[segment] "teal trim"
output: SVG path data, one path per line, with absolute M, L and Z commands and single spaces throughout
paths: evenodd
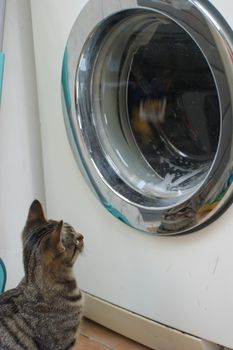
M 4 65 L 5 60 L 5 56 L 1 51 L 0 54 L 0 98 L 1 100 L 2 93 L 3 81 Z
M 116 209 L 109 203 L 105 202 L 103 202 L 103 204 L 108 211 L 114 216 L 121 221 L 130 226 L 131 226 L 131 225 L 127 219 L 126 217 L 125 217 Z
M 2 259 L 0 257 L 0 294 L 4 292 L 5 287 L 6 283 L 7 275 L 6 269 Z
M 68 55 L 67 48 L 66 48 L 64 53 L 62 69 L 62 83 L 64 95 L 65 100 L 66 104 L 67 110 L 70 110 L 71 106 L 71 96 L 69 86 L 69 82 L 68 65 Z

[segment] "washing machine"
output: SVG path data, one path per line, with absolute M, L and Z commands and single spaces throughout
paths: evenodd
M 93 319 L 134 338 L 156 349 L 213 349 L 216 344 L 233 348 L 233 210 L 231 205 L 233 197 L 233 82 L 233 14 L 233 3 L 228 0 L 108 0 L 48 0 L 44 2 L 31 0 L 33 30 L 42 138 L 47 210 L 48 217 L 67 220 L 85 235 L 86 250 L 76 267 L 80 285 L 87 296 L 87 312 Z M 197 345 L 178 344 L 174 339 L 173 334 L 190 339 L 205 339 Z M 147 330 L 142 338 L 140 329 Z

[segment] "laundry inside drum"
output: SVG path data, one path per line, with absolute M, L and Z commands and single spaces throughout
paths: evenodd
M 201 185 L 205 179 L 215 159 L 219 141 L 221 116 L 218 93 L 214 78 L 209 64 L 201 49 L 187 32 L 175 22 L 165 16 L 149 11 L 134 11 L 134 14 L 126 13 L 109 23 L 100 31 L 104 39 L 101 44 L 97 58 L 95 56 L 95 66 L 92 76 L 92 88 L 93 121 L 102 148 L 110 166 L 118 175 L 120 179 L 135 191 L 151 198 L 169 199 L 180 197 L 181 201 L 193 194 Z M 115 184 L 115 190 L 120 192 L 120 182 Z

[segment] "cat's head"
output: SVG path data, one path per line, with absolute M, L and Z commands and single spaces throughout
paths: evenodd
M 26 223 L 22 234 L 23 244 L 23 252 L 25 272 L 27 273 L 33 274 L 33 270 L 37 264 L 44 266 L 48 269 L 55 267 L 61 267 L 63 266 L 72 267 L 80 252 L 82 252 L 84 244 L 82 235 L 74 230 L 74 228 L 68 224 L 62 221 L 48 220 L 45 217 L 42 206 L 38 200 L 35 200 L 30 206 Z

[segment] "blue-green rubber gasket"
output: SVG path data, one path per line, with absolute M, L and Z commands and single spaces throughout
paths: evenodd
M 7 275 L 5 264 L 4 264 L 2 259 L 0 257 L 0 294 L 4 292 L 6 283 Z

